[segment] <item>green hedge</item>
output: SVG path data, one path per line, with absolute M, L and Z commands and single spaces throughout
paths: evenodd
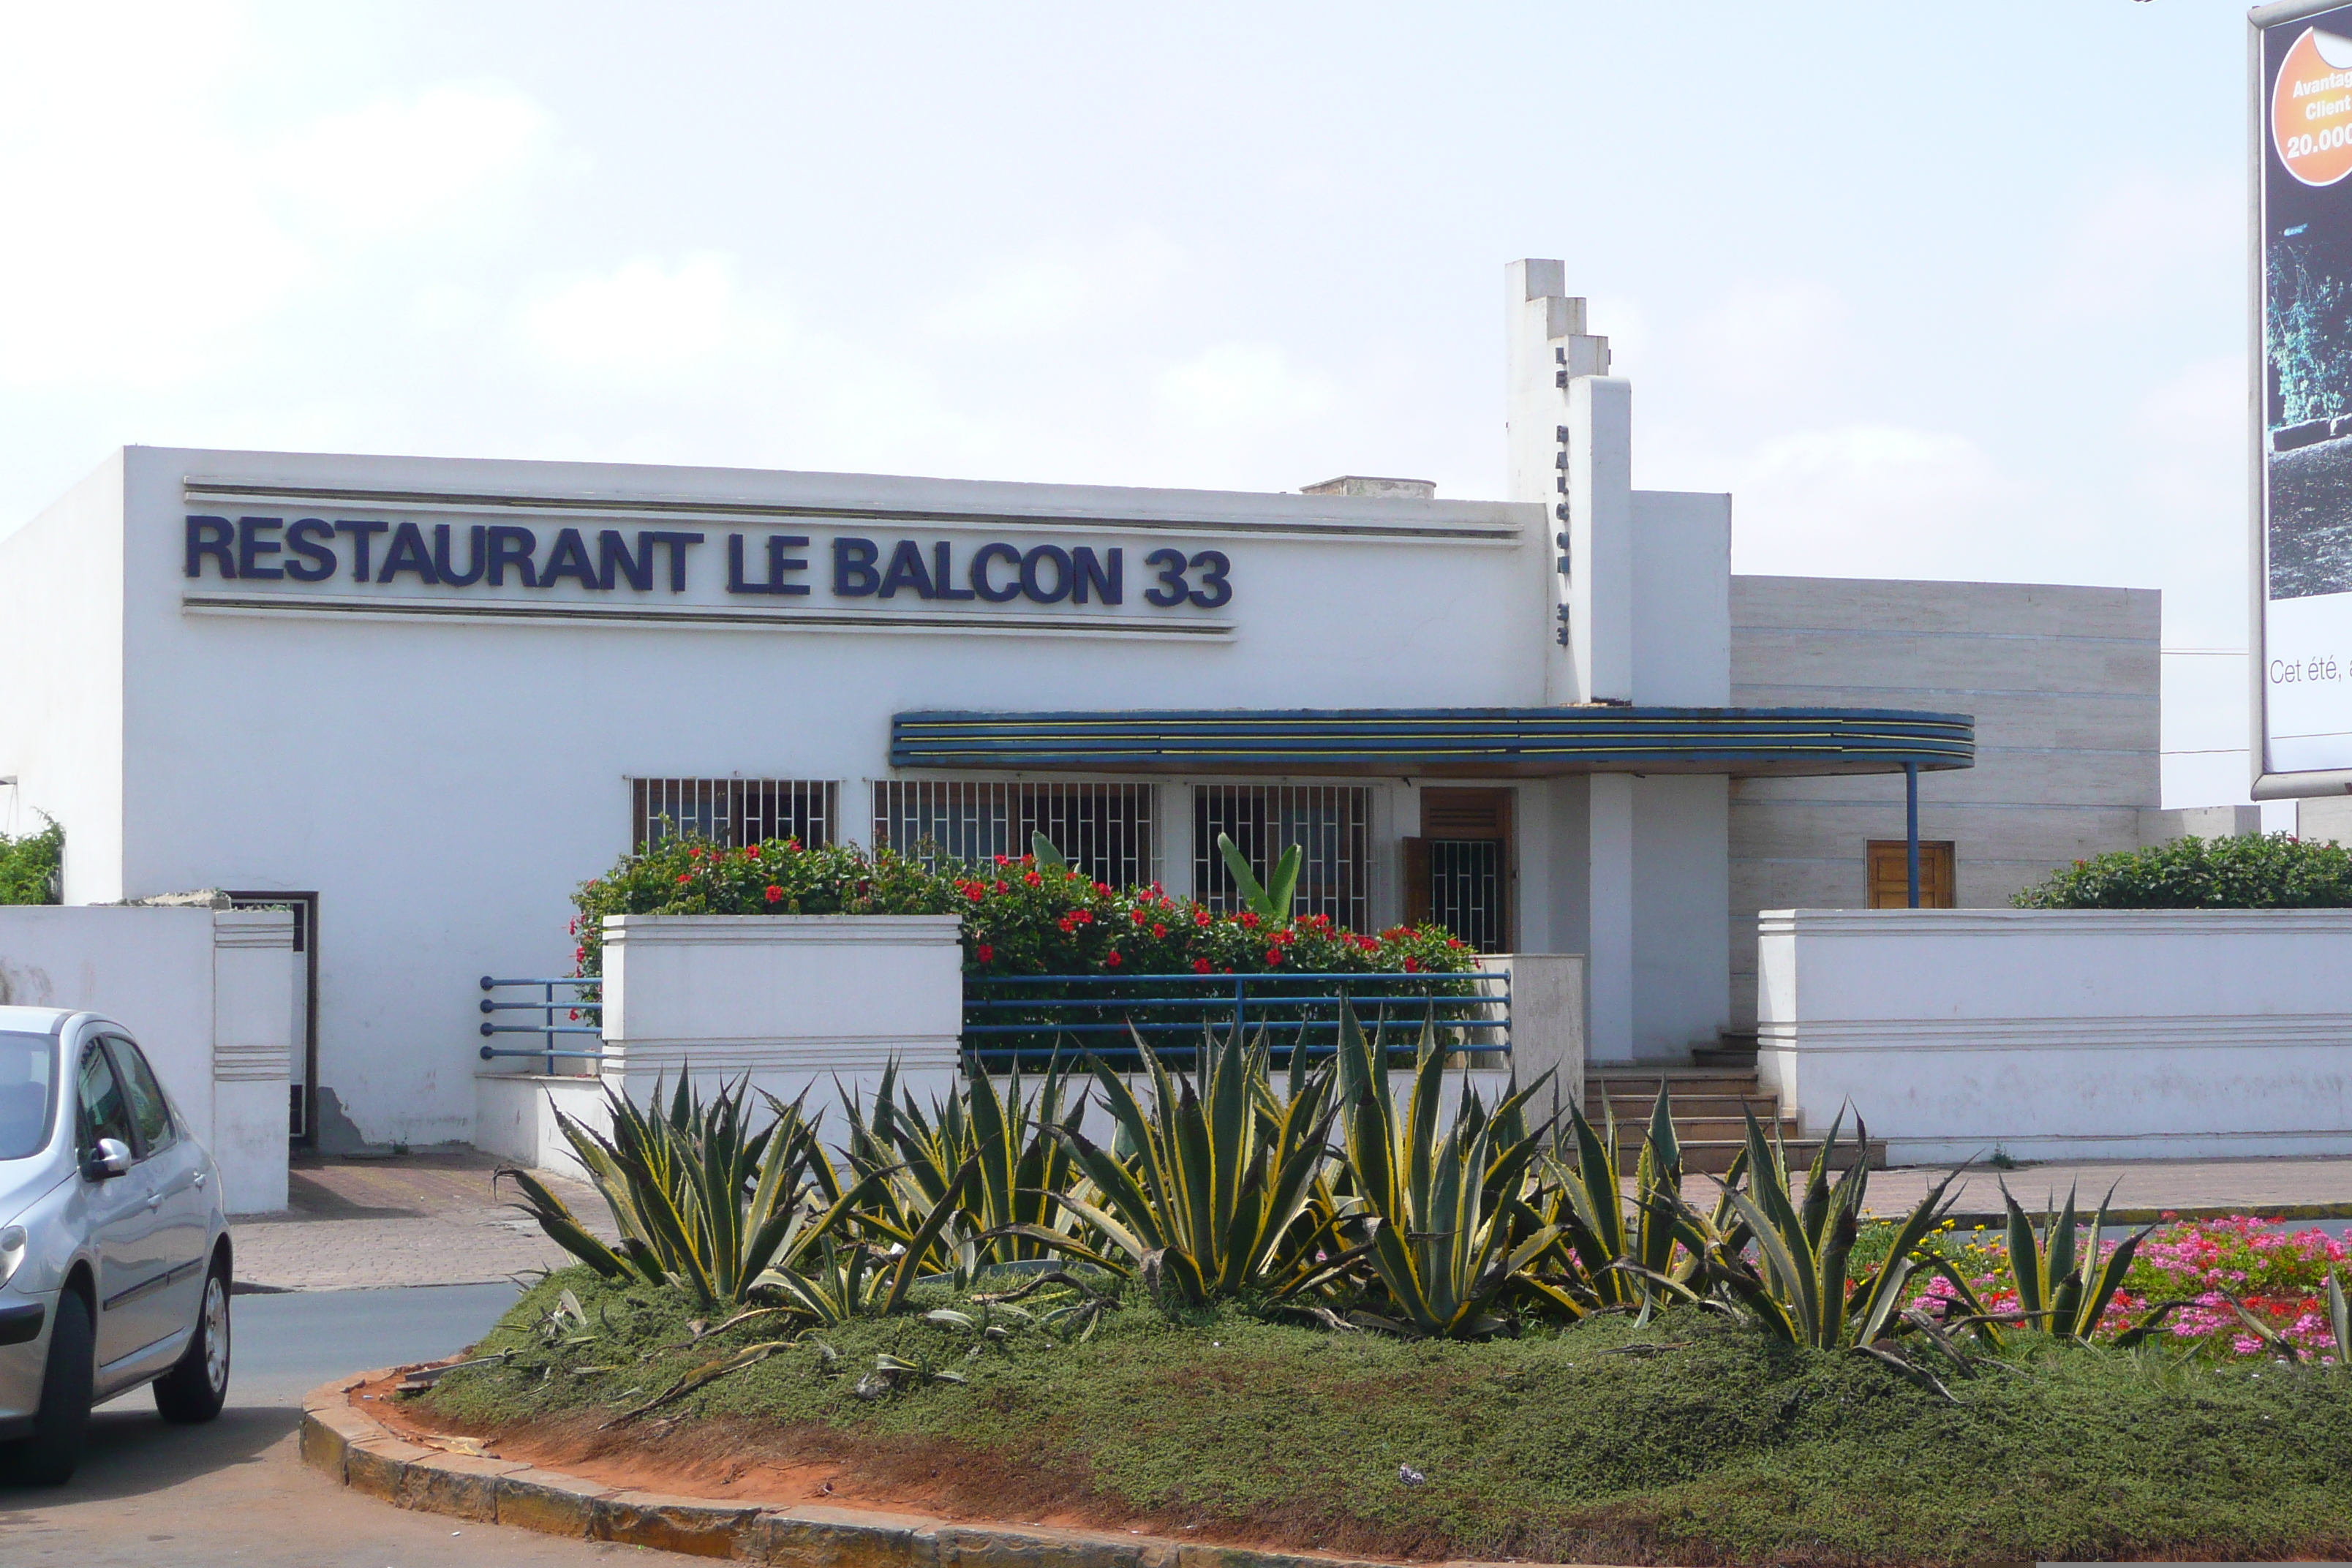
M 2274 909 L 2352 907 L 2352 851 L 2334 843 L 2303 841 L 2284 834 L 2208 839 L 2188 837 L 2142 849 L 2114 852 L 2074 863 L 2011 898 L 2015 907 L 2036 909 Z
M 46 826 L 38 832 L 15 837 L 0 833 L 0 905 L 44 905 L 60 902 L 64 834 L 61 826 L 42 813 Z
M 575 960 L 583 974 L 600 973 L 602 918 L 611 914 L 958 914 L 961 919 L 967 973 L 974 975 L 1071 973 L 1456 973 L 1475 968 L 1476 953 L 1440 926 L 1394 927 L 1373 935 L 1349 932 L 1319 915 L 1276 922 L 1166 896 L 1157 885 L 1118 889 L 1029 857 L 975 865 L 942 861 L 934 868 L 886 848 L 871 852 L 853 845 L 807 848 L 788 838 L 735 849 L 682 837 L 622 858 L 608 873 L 582 885 L 575 894 Z

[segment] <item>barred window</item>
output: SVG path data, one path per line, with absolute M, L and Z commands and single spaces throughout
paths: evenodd
M 641 852 L 667 836 L 693 837 L 732 848 L 775 838 L 797 837 L 805 847 L 822 847 L 833 842 L 837 813 L 837 784 L 830 781 L 729 779 L 632 779 L 631 826 L 633 849 Z
M 1193 785 L 1194 886 L 1200 899 L 1216 910 L 1240 909 L 1241 898 L 1216 843 L 1220 832 L 1231 837 L 1263 885 L 1273 865 L 1291 845 L 1303 847 L 1302 864 L 1292 912 L 1296 915 L 1323 914 L 1340 925 L 1361 931 L 1369 922 L 1370 790 L 1359 785 Z
M 1032 834 L 1040 832 L 1090 879 L 1116 886 L 1149 883 L 1159 876 L 1152 820 L 1153 787 L 1147 784 L 1075 783 L 1019 784 L 946 779 L 876 781 L 873 800 L 873 843 L 973 862 L 1002 855 L 1015 858 L 1031 850 Z

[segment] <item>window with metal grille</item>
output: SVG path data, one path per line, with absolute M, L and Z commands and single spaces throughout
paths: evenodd
M 1262 885 L 1272 866 L 1291 845 L 1302 846 L 1302 865 L 1292 912 L 1298 916 L 1321 914 L 1344 926 L 1361 931 L 1369 922 L 1370 790 L 1360 785 L 1193 785 L 1194 884 L 1197 895 L 1213 909 L 1241 908 L 1240 895 L 1216 843 L 1220 832 L 1231 837 Z
M 1510 941 L 1511 811 L 1514 797 L 1508 789 L 1435 787 L 1419 791 L 1422 835 L 1403 838 L 1402 904 L 1406 923 L 1435 922 L 1480 952 L 1503 952 Z
M 1028 784 L 929 779 L 876 781 L 873 802 L 874 844 L 970 862 L 1030 852 L 1033 834 L 1042 832 L 1072 863 L 1095 880 L 1118 886 L 1152 882 L 1158 875 L 1152 816 L 1153 787 L 1147 784 L 1077 783 Z
M 1496 839 L 1426 839 L 1430 919 L 1444 926 L 1455 936 L 1479 952 L 1501 952 L 1506 942 L 1504 916 L 1504 844 Z
M 731 779 L 632 779 L 632 847 L 640 852 L 667 836 L 693 837 L 730 847 L 795 837 L 806 847 L 820 847 L 832 843 L 837 815 L 837 784 L 830 781 Z

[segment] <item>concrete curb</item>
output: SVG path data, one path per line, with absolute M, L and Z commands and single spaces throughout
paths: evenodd
M 457 1455 L 405 1443 L 349 1403 L 352 1388 L 392 1375 L 385 1368 L 339 1380 L 305 1394 L 299 1446 L 302 1462 L 352 1489 L 406 1509 L 568 1537 L 793 1568 L 1397 1568 L 1386 1563 L 1265 1552 L 1131 1534 L 961 1523 L 929 1517 L 803 1504 L 778 1508 L 624 1489 L 518 1462 Z

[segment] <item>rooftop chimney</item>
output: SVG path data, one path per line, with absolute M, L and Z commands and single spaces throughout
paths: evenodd
M 1421 479 L 1354 476 L 1343 476 L 1302 488 L 1301 494 L 1358 496 L 1388 499 L 1434 499 L 1435 482 Z

